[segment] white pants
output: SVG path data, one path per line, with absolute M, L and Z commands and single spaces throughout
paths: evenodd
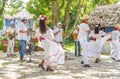
M 11 54 L 12 53 L 13 55 L 14 49 L 15 40 L 14 39 L 12 40 L 9 39 L 8 42 L 7 54 Z
M 115 50 L 112 52 L 111 57 L 117 59 L 115 60 L 120 60 L 120 42 L 118 41 L 112 41 L 112 43 L 114 47 Z
M 88 43 L 87 38 L 80 38 L 79 40 L 82 48 L 83 50 L 83 60 L 84 64 L 89 64 L 88 61 L 88 51 L 89 53 L 88 47 Z

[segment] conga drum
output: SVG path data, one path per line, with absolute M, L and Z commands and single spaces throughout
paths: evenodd
M 103 54 L 105 54 L 110 55 L 113 49 L 113 47 L 111 43 L 111 41 L 106 41 L 106 42 L 103 46 L 101 52 Z
M 78 39 L 78 34 L 73 34 L 73 37 L 75 41 Z

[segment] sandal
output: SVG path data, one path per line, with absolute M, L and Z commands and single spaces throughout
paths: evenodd
M 47 67 L 47 71 L 54 71 L 51 67 Z
M 42 64 L 39 64 L 38 67 L 40 68 L 41 67 L 44 71 L 45 69 Z

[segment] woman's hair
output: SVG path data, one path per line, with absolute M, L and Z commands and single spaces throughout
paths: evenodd
M 102 27 L 99 29 L 105 32 L 105 27 Z
M 40 15 L 39 26 L 39 27 L 41 34 L 45 34 L 46 32 L 46 25 L 45 21 L 47 20 L 47 17 L 42 15 L 41 17 Z
M 94 29 L 95 34 L 99 34 L 100 27 L 101 25 L 100 24 L 96 24 L 95 27 L 95 31 Z

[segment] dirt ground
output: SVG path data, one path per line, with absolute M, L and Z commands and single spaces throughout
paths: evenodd
M 67 58 L 64 65 L 59 65 L 56 67 L 54 67 L 55 72 L 48 72 L 39 68 L 38 69 L 38 65 L 42 58 L 43 57 L 42 52 L 36 52 L 33 54 L 32 55 L 32 62 L 29 62 L 29 55 L 25 55 L 25 62 L 21 63 L 20 61 L 19 63 L 19 55 L 17 52 L 17 57 L 12 58 L 10 57 L 6 57 L 6 53 L 0 52 L 0 79 L 120 79 L 120 62 L 117 62 L 111 59 L 109 55 L 102 55 L 100 63 L 94 63 L 94 58 L 91 58 L 89 59 L 91 67 L 89 68 L 85 68 L 81 65 L 80 61 L 81 63 L 82 56 L 78 57 L 75 57 L 72 51 L 67 53 Z

